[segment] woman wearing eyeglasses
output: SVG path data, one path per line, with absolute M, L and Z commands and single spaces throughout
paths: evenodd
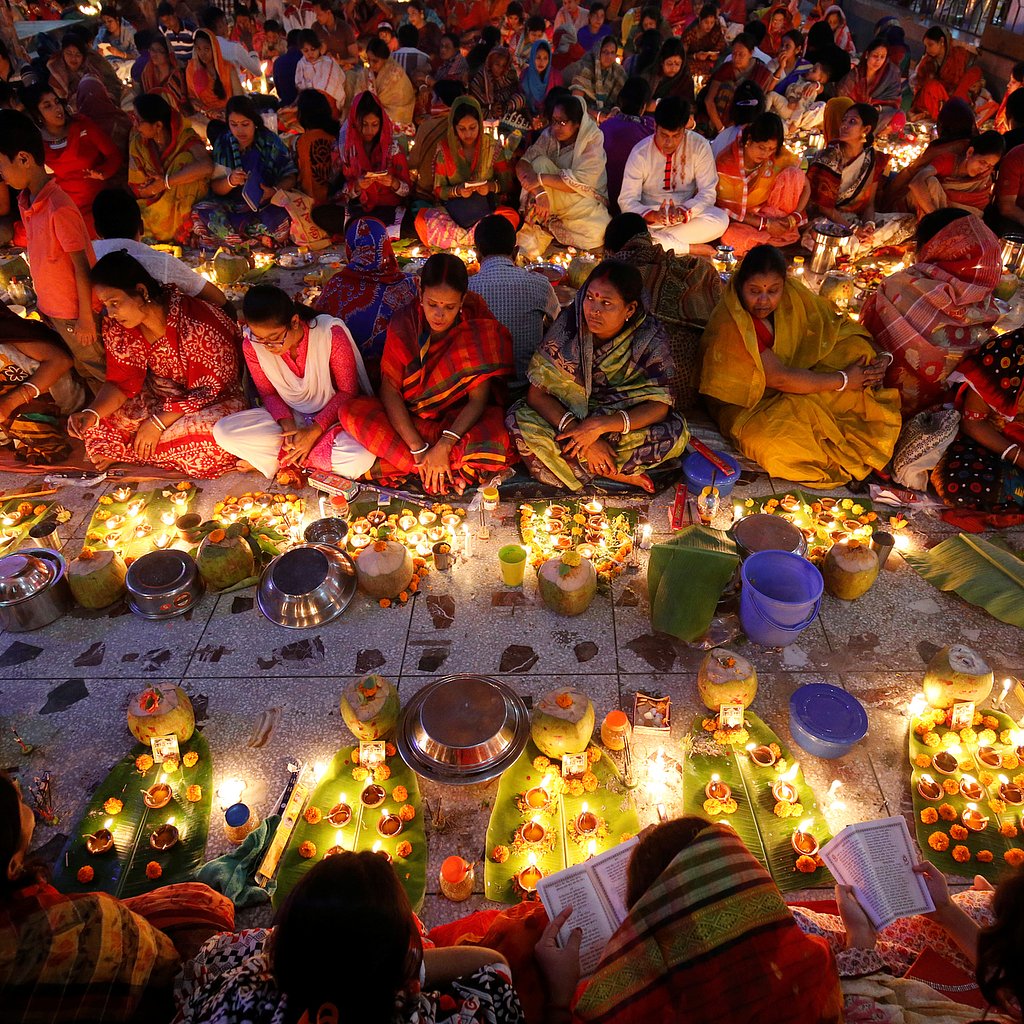
M 239 459 L 238 470 L 257 470 L 270 480 L 282 472 L 298 475 L 304 469 L 322 469 L 355 478 L 368 470 L 376 458 L 343 431 L 337 421 L 340 406 L 360 393 L 371 394 L 363 361 L 344 322 L 296 303 L 277 287 L 261 285 L 251 288 L 243 300 L 244 329 L 242 352 L 263 407 L 242 411 L 219 421 L 212 432 L 219 446 Z

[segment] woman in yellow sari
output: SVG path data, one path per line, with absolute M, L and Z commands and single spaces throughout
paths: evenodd
M 881 469 L 889 461 L 901 428 L 898 391 L 880 388 L 888 359 L 877 356 L 865 331 L 855 322 L 835 314 L 829 304 L 787 277 L 785 259 L 776 247 L 762 245 L 751 248 L 708 322 L 702 341 L 703 355 L 701 387 L 722 430 L 745 456 L 752 459 L 773 476 L 815 488 L 829 488 L 865 478 L 871 471 Z
M 145 94 L 134 100 L 139 122 L 129 141 L 129 184 L 139 203 L 146 236 L 162 242 L 185 239 L 191 229 L 192 206 L 207 193 L 214 166 L 202 141 L 186 120 L 162 96 Z

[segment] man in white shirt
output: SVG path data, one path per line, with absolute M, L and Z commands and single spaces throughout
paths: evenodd
M 622 212 L 634 212 L 644 217 L 653 238 L 665 249 L 681 254 L 713 255 L 715 249 L 706 243 L 719 238 L 729 225 L 727 214 L 716 207 L 718 175 L 709 143 L 689 128 L 693 125 L 690 103 L 678 97 L 667 97 L 660 102 L 654 111 L 655 133 L 635 146 L 626 162 L 618 203 Z
M 93 249 L 97 260 L 113 251 L 124 250 L 141 264 L 155 280 L 162 284 L 173 284 L 184 294 L 202 299 L 218 307 L 225 307 L 227 298 L 216 285 L 207 281 L 169 253 L 154 249 L 139 240 L 143 230 L 143 223 L 137 202 L 130 192 L 122 188 L 110 188 L 102 191 L 97 195 L 92 208 L 98 239 L 93 241 Z

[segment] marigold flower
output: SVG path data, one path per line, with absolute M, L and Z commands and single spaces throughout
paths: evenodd
M 928 837 L 928 845 L 934 850 L 938 852 L 943 852 L 949 849 L 950 842 L 949 838 L 945 833 L 936 831 Z

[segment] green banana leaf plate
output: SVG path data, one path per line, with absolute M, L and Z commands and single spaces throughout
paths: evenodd
M 950 775 L 941 774 L 934 767 L 916 763 L 918 758 L 931 758 L 942 749 L 942 737 L 951 731 L 942 724 L 929 731 L 939 736 L 940 746 L 929 746 L 917 730 L 919 726 L 927 730 L 929 723 L 918 717 L 912 717 L 909 738 L 910 781 L 918 843 L 922 855 L 946 873 L 969 877 L 979 873 L 994 883 L 1011 871 L 1012 864 L 1005 857 L 1011 850 L 1010 858 L 1024 863 L 1024 838 L 1022 834 L 1021 808 L 999 800 L 1000 775 L 1024 787 L 1024 763 L 1013 764 L 1017 757 L 1013 734 L 1018 726 L 1010 717 L 994 710 L 982 710 L 979 714 L 996 720 L 997 725 L 991 729 L 996 739 L 980 745 L 993 747 L 1001 757 L 1009 755 L 1011 767 L 988 767 L 976 758 L 977 742 L 965 747 L 960 733 L 960 769 Z M 959 791 L 953 794 L 944 792 L 934 800 L 925 799 L 918 786 L 925 775 L 941 786 L 948 779 L 959 784 L 966 774 L 981 783 L 983 797 L 974 801 L 967 800 Z M 966 838 L 958 830 L 959 838 L 949 835 L 954 825 L 963 828 L 961 816 L 971 802 L 989 820 L 983 831 L 967 830 Z M 928 824 L 922 818 L 922 813 L 929 808 L 939 814 L 938 821 Z M 952 856 L 957 846 L 966 848 L 970 857 L 960 862 Z M 979 737 L 985 727 L 982 723 L 970 731 Z M 1016 832 L 1011 836 L 1000 834 L 1001 825 Z M 946 849 L 935 849 L 932 842 L 945 845 Z M 992 738 L 986 734 L 982 739 L 987 741 Z M 947 817 L 941 817 L 940 807 Z
M 179 746 L 182 757 L 191 752 L 199 754 L 199 762 L 192 768 L 183 767 L 166 777 L 174 795 L 167 805 L 156 810 L 146 806 L 142 792 L 165 777 L 156 765 L 143 774 L 136 769 L 135 758 L 150 753 L 149 745 L 138 744 L 119 762 L 96 791 L 58 860 L 53 879 L 55 887 L 66 893 L 102 891 L 119 898 L 135 896 L 163 885 L 189 880 L 203 860 L 209 830 L 213 782 L 212 761 L 206 739 L 197 731 L 190 740 Z M 152 832 L 167 822 L 178 828 L 181 840 L 167 851 L 157 851 L 149 845 Z M 109 852 L 93 855 L 88 852 L 85 837 L 105 827 L 113 834 L 114 846 Z M 77 880 L 78 870 L 88 865 L 94 871 L 94 879 L 84 883 Z M 119 813 L 110 814 L 103 804 L 112 797 L 124 803 Z M 192 784 L 201 787 L 201 799 L 192 803 L 185 794 Z M 153 861 L 161 867 L 161 874 L 156 879 L 147 878 L 147 866 Z
M 591 853 L 601 854 L 639 831 L 640 824 L 630 793 L 623 784 L 613 763 L 603 754 L 590 768 L 597 781 L 596 789 L 576 794 L 570 793 L 561 781 L 557 761 L 549 767 L 535 767 L 534 760 L 542 755 L 531 740 L 518 760 L 502 774 L 488 826 L 484 876 L 484 892 L 487 899 L 501 903 L 518 903 L 523 895 L 516 882 L 517 874 L 527 866 L 531 851 L 545 876 L 586 860 Z M 593 836 L 581 834 L 575 824 L 584 804 L 598 818 Z M 535 820 L 546 832 L 542 842 L 527 845 L 519 836 L 520 828 Z M 536 787 L 546 788 L 552 798 L 548 806 L 533 808 L 527 804 L 526 793 Z M 494 860 L 494 851 L 500 847 L 507 849 L 509 855 L 501 864 Z
M 275 905 L 279 904 L 309 868 L 323 858 L 332 847 L 341 846 L 344 850 L 369 851 L 375 848 L 389 855 L 414 909 L 419 911 L 425 894 L 427 851 L 421 799 L 417 776 L 396 754 L 385 758 L 392 775 L 382 785 L 387 795 L 383 804 L 373 809 L 363 806 L 359 798 L 366 783 L 353 777 L 352 751 L 358 752 L 358 746 L 349 746 L 338 751 L 310 797 L 304 815 L 300 818 L 281 861 L 274 898 Z M 404 804 L 416 810 L 414 820 L 403 823 L 401 832 L 392 837 L 378 835 L 377 825 L 384 814 L 397 815 Z M 350 804 L 352 816 L 348 824 L 339 830 L 326 819 L 330 811 L 339 802 Z M 308 858 L 301 856 L 300 849 L 307 841 L 315 846 L 315 854 Z M 306 816 L 314 807 L 323 815 L 319 822 L 311 824 Z M 404 857 L 398 855 L 398 846 L 404 842 L 411 844 L 413 851 Z M 400 785 L 407 789 L 407 799 L 394 799 L 394 790 Z
M 124 559 L 133 559 L 156 549 L 155 539 L 165 534 L 173 544 L 179 538 L 173 521 L 189 511 L 199 491 L 193 483 L 187 491 L 178 491 L 174 483 L 167 482 L 162 485 L 146 490 L 133 490 L 129 484 L 114 489 L 116 493 L 122 490 L 130 493 L 121 500 L 114 499 L 114 492 L 101 496 L 93 513 L 85 536 L 85 546 L 95 549 L 112 548 Z M 170 497 L 175 494 L 185 494 L 188 500 L 174 503 Z M 144 526 L 150 530 L 141 537 L 136 537 L 136 529 Z M 118 517 L 115 525 L 107 526 L 111 517 Z M 104 500 L 109 497 L 113 499 L 109 504 Z
M 30 529 L 51 514 L 56 502 L 25 498 L 21 499 L 14 498 L 0 504 L 0 555 L 13 552 L 20 546 L 27 536 Z M 29 505 L 32 509 L 26 514 L 20 514 L 18 508 L 22 505 Z M 35 509 L 42 509 L 38 513 Z M 15 522 L 6 522 L 10 519 Z
M 779 889 L 784 892 L 827 885 L 832 877 L 820 863 L 815 871 L 807 873 L 796 870 L 797 854 L 792 845 L 792 837 L 798 829 L 811 833 L 821 847 L 832 838 L 827 822 L 819 807 L 814 793 L 798 767 L 793 778 L 794 758 L 772 730 L 749 708 L 745 714 L 746 739 L 738 745 L 719 745 L 702 723 L 715 719 L 714 712 L 695 717 L 691 732 L 684 741 L 683 785 L 684 813 L 724 822 L 733 828 L 750 851 L 771 874 Z M 713 775 L 730 787 L 737 806 L 734 813 L 714 813 L 705 807 L 706 789 Z M 772 784 L 783 776 L 794 788 L 801 809 L 798 814 L 781 818 L 774 813 L 776 801 L 772 793 Z M 773 767 L 760 767 L 751 758 L 746 749 L 749 743 L 777 748 L 779 759 Z

